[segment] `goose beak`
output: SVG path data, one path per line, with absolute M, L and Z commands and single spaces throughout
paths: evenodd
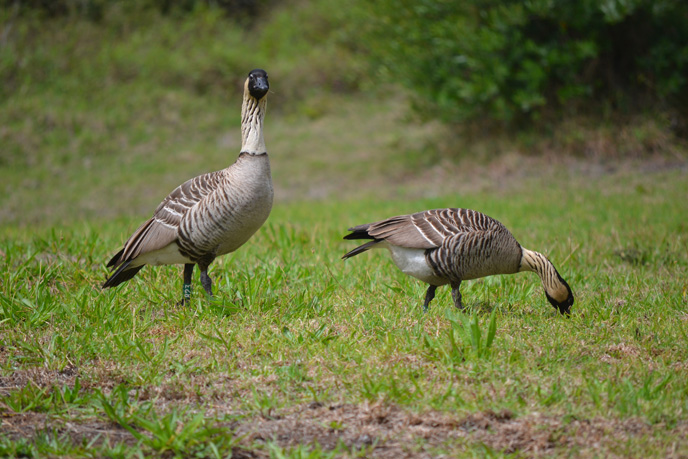
M 551 305 L 557 309 L 562 315 L 569 316 L 571 307 L 574 302 L 574 298 L 571 292 L 570 292 L 568 297 L 563 301 L 560 302 L 551 297 L 546 291 L 545 293 L 547 298 Z
M 570 309 L 574 302 L 574 298 L 571 294 L 565 301 L 560 303 L 556 305 L 557 308 L 561 314 L 566 316 L 570 315 Z
M 253 77 L 249 83 L 249 92 L 255 99 L 259 100 L 266 95 L 269 89 L 269 85 L 268 81 L 267 76 L 258 75 Z

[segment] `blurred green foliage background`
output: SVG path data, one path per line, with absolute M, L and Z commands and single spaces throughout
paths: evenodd
M 563 0 L 468 0 L 459 2 L 437 0 L 351 1 L 344 4 L 331 0 L 297 1 L 261 0 L 3 0 L 0 73 L 4 98 L 24 89 L 28 83 L 49 79 L 76 63 L 57 61 L 58 55 L 26 55 L 53 27 L 64 30 L 74 41 L 64 44 L 72 48 L 111 44 L 113 49 L 98 56 L 111 63 L 98 69 L 84 62 L 94 72 L 105 70 L 108 76 L 121 80 L 142 76 L 169 84 L 188 84 L 201 91 L 222 89 L 224 70 L 260 55 L 286 63 L 304 56 L 313 57 L 310 68 L 288 69 L 312 77 L 305 82 L 296 77 L 289 87 L 291 95 L 300 95 L 305 84 L 352 90 L 380 78 L 405 85 L 428 110 L 446 121 L 495 121 L 517 124 L 543 117 L 605 111 L 635 111 L 656 108 L 684 111 L 688 97 L 688 3 L 678 0 L 586 0 L 574 2 Z M 140 37 L 134 45 L 149 47 L 154 43 L 167 46 L 171 53 L 140 53 L 119 49 L 116 42 L 130 33 Z M 92 82 L 106 75 L 95 73 L 79 80 Z M 126 61 L 130 54 L 139 54 L 139 60 Z
M 248 69 L 264 66 L 271 76 L 269 143 L 294 164 L 276 164 L 276 182 L 293 190 L 319 181 L 325 189 L 337 181 L 353 184 L 339 189 L 346 193 L 366 178 L 372 184 L 387 180 L 394 184 L 442 161 L 456 163 L 463 158 L 495 158 L 505 152 L 620 158 L 659 154 L 675 157 L 685 154 L 688 135 L 688 3 L 679 0 L 529 1 L 354 0 L 344 3 L 331 0 L 0 0 L 0 187 L 0 217 L 12 221 L 39 220 L 69 203 L 77 214 L 120 215 L 124 209 L 151 207 L 140 196 L 170 188 L 190 176 L 227 165 L 227 150 L 235 151 L 233 128 L 238 128 L 241 85 Z M 326 196 L 319 188 L 306 195 Z M 336 111 L 339 118 L 323 118 Z M 302 186 L 294 177 L 303 175 Z

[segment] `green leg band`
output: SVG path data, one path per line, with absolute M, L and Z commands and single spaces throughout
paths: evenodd
M 183 297 L 186 299 L 190 299 L 191 291 L 191 284 L 189 283 L 184 283 L 183 286 Z

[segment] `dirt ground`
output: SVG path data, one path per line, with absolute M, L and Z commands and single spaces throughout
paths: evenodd
M 688 420 L 669 426 L 663 423 L 650 424 L 640 419 L 584 419 L 550 416 L 537 413 L 517 416 L 510 412 L 481 411 L 462 416 L 430 411 L 415 413 L 396 405 L 383 402 L 352 404 L 326 404 L 314 402 L 297 405 L 263 416 L 246 417 L 235 416 L 241 420 L 219 425 L 233 435 L 242 439 L 232 453 L 238 458 L 259 458 L 270 457 L 269 449 L 259 446 L 270 441 L 287 448 L 316 443 L 323 451 L 332 450 L 339 446 L 372 458 L 418 458 L 451 457 L 477 445 L 483 445 L 490 450 L 526 457 L 539 457 L 563 454 L 581 457 L 628 457 L 634 444 L 654 447 L 657 457 L 688 457 L 688 440 L 667 445 L 667 438 L 688 438 Z M 86 441 L 135 444 L 136 440 L 129 432 L 102 414 L 82 416 L 62 416 L 33 411 L 16 413 L 0 400 L 0 431 L 11 438 L 31 438 L 49 432 L 68 437 L 76 444 Z M 20 371 L 8 377 L 0 377 L 0 395 L 5 396 L 9 391 L 30 385 L 45 388 L 73 385 L 78 371 L 69 367 L 61 372 L 44 370 Z M 231 400 L 213 400 L 212 413 L 237 414 Z M 169 401 L 161 400 L 160 410 L 170 406 Z M 176 400 L 183 404 L 192 400 Z
M 634 439 L 643 439 L 651 444 L 660 432 L 673 434 L 677 438 L 688 438 L 688 423 L 684 422 L 671 428 L 662 424 L 650 425 L 638 419 L 617 420 L 601 419 L 565 419 L 545 416 L 537 413 L 516 418 L 509 412 L 477 412 L 461 418 L 434 412 L 419 414 L 410 413 L 397 406 L 382 403 L 355 405 L 324 405 L 313 403 L 301 406 L 284 416 L 277 414 L 270 418 L 260 417 L 226 425 L 227 431 L 243 438 L 234 451 L 234 458 L 259 458 L 270 457 L 269 451 L 258 445 L 271 441 L 282 447 L 293 447 L 306 444 L 318 444 L 323 451 L 332 450 L 340 444 L 351 450 L 364 452 L 366 458 L 419 458 L 452 457 L 442 455 L 437 451 L 448 451 L 458 454 L 470 445 L 484 445 L 492 450 L 528 457 L 538 457 L 575 452 L 576 457 L 628 457 L 625 445 Z M 128 431 L 104 417 L 81 423 L 65 422 L 42 413 L 12 413 L 4 409 L 1 416 L 3 432 L 13 438 L 31 438 L 47 431 L 69 437 L 76 445 L 98 437 L 112 445 L 122 442 L 135 444 L 136 440 Z M 688 451 L 685 444 L 665 445 L 657 441 L 657 457 L 687 457 Z
M 606 457 L 623 456 L 623 445 L 634 437 L 653 438 L 655 431 L 666 431 L 667 426 L 661 425 L 652 426 L 637 419 L 619 421 L 602 419 L 564 419 L 545 416 L 536 413 L 518 418 L 508 411 L 502 412 L 483 411 L 460 417 L 434 412 L 419 414 L 410 413 L 395 405 L 376 403 L 375 404 L 326 406 L 318 404 L 310 404 L 281 419 L 260 419 L 238 426 L 237 433 L 247 434 L 246 439 L 254 442 L 271 439 L 284 446 L 294 446 L 301 443 L 318 443 L 325 449 L 333 449 L 338 441 L 353 449 L 371 448 L 366 457 L 387 458 L 437 457 L 436 449 L 440 448 L 459 453 L 467 445 L 483 444 L 493 450 L 533 457 L 549 455 L 555 452 L 577 451 L 577 455 L 586 456 L 602 455 Z M 683 439 L 688 435 L 688 422 L 672 428 Z M 664 457 L 679 457 L 679 452 L 668 449 Z M 343 426 L 336 430 L 327 426 Z

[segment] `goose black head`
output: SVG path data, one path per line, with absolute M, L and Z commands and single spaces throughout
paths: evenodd
M 268 76 L 265 70 L 259 69 L 255 69 L 249 72 L 247 84 L 249 92 L 256 100 L 259 100 L 266 95 L 269 89 Z
M 567 282 L 560 276 L 558 276 L 560 281 L 566 289 L 567 293 L 566 297 L 563 301 L 559 301 L 551 296 L 545 291 L 546 296 L 549 302 L 563 315 L 570 315 L 570 309 L 574 302 L 573 294 L 571 289 Z

